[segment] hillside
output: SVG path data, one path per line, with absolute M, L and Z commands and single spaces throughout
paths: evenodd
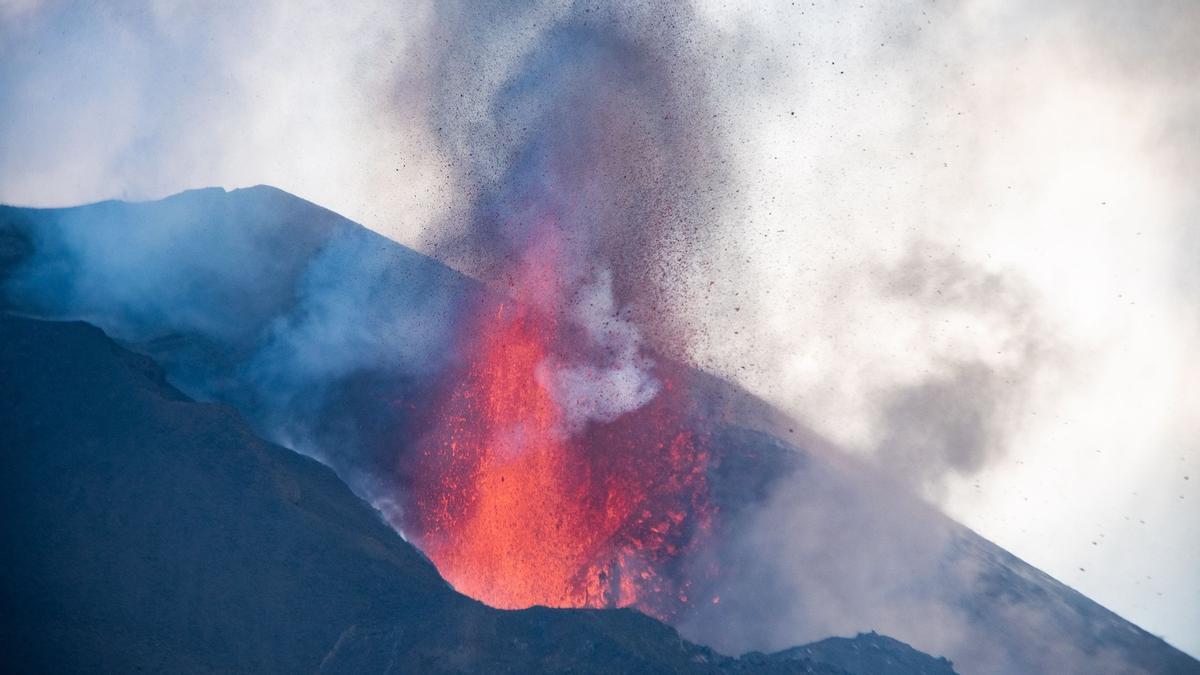
M 255 437 L 232 408 L 193 402 L 169 385 L 153 361 L 122 349 L 90 325 L 0 317 L 0 426 L 5 547 L 3 556 L 4 660 L 8 672 L 547 672 L 737 672 L 748 665 L 681 640 L 674 630 L 633 611 L 555 610 L 496 611 L 455 593 L 416 549 L 402 540 L 323 465 Z M 757 659 L 755 671 L 835 673 L 846 672 L 805 659 Z

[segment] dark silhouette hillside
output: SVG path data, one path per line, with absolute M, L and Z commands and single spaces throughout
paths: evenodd
M 846 671 L 793 655 L 737 661 L 684 641 L 671 628 L 631 610 L 493 610 L 454 592 L 420 553 L 400 538 L 322 464 L 257 438 L 229 406 L 194 402 L 169 385 L 152 360 L 121 348 L 93 326 L 0 316 L 0 471 L 5 545 L 2 557 L 3 661 L 7 672 L 680 672 L 794 672 L 838 674 Z

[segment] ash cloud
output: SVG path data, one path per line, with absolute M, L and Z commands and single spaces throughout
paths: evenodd
M 1169 545 L 1152 557 L 1158 535 L 1129 536 L 1138 564 L 1116 572 L 1120 555 L 1102 556 L 1114 571 L 1104 577 L 1069 562 L 1093 546 L 1073 531 L 1080 521 L 1106 519 L 1110 534 L 1138 496 L 1106 515 L 1102 506 L 1144 488 L 1113 478 L 1113 465 L 1157 474 L 1156 492 L 1186 459 L 1142 435 L 1160 422 L 1129 414 L 1135 397 L 1155 391 L 1157 405 L 1173 406 L 1187 395 L 1171 382 L 1194 362 L 1176 343 L 1194 336 L 1194 296 L 1182 300 L 1149 270 L 1165 270 L 1170 281 L 1194 278 L 1194 265 L 1178 262 L 1194 251 L 1194 198 L 1171 183 L 1195 174 L 1193 120 L 1198 99 L 1179 85 L 1196 77 L 1195 44 L 1179 26 L 1194 24 L 1195 8 L 1177 3 L 1067 3 L 1046 14 L 1040 5 L 907 3 L 886 8 L 819 3 L 761 23 L 760 53 L 792 77 L 774 79 L 771 88 L 797 84 L 767 101 L 757 119 L 776 132 L 751 150 L 773 160 L 765 174 L 788 173 L 790 184 L 765 187 L 736 250 L 757 263 L 725 268 L 755 279 L 755 293 L 731 299 L 714 318 L 752 336 L 753 353 L 741 345 L 708 349 L 719 369 L 765 395 L 909 487 L 938 500 L 953 486 L 991 478 L 991 499 L 1030 504 L 988 513 L 984 534 L 1027 545 L 1014 550 L 1068 582 L 1099 598 L 1115 598 L 1149 567 L 1172 568 L 1173 588 L 1196 588 L 1197 575 L 1178 558 L 1177 542 L 1195 540 L 1192 516 L 1174 511 Z M 1137 672 L 1109 650 L 1047 638 L 1056 623 L 1010 595 L 996 611 L 1026 629 L 1016 664 L 985 645 L 997 635 L 968 628 L 978 610 L 930 592 L 941 585 L 985 592 L 993 581 L 968 564 L 950 570 L 945 580 L 921 579 L 927 562 L 904 543 L 923 534 L 885 515 L 904 488 L 893 484 L 854 498 L 804 478 L 777 486 L 769 506 L 740 525 L 742 551 L 730 567 L 755 569 L 690 629 L 716 642 L 728 636 L 766 650 L 829 629 L 843 610 L 931 652 L 951 654 L 971 672 Z M 1067 414 L 1052 404 L 1087 390 L 1087 379 L 1129 359 L 1150 332 L 1155 337 L 1116 395 Z M 1041 539 L 1023 535 L 1026 524 L 1057 515 L 1060 527 Z M 1042 467 L 1038 482 L 1005 474 L 1012 458 Z M 1194 646 L 1187 623 L 1172 617 L 1156 625 L 1176 627 L 1169 639 Z M 1089 471 L 1100 451 L 1138 458 Z M 1143 588 L 1126 597 L 1129 614 L 1146 607 Z M 1072 485 L 1047 489 L 1057 469 Z M 875 503 L 861 519 L 849 501 Z M 1149 376 L 1160 367 L 1173 375 L 1152 384 Z M 754 598 L 737 615 L 740 593 Z M 747 353 L 765 356 L 757 365 L 746 365 Z M 1079 438 L 1078 428 L 1105 429 Z M 726 626 L 755 626 L 731 635 Z
M 433 20 L 431 90 L 433 114 L 444 151 L 458 169 L 464 204 L 426 242 L 435 255 L 582 329 L 584 348 L 568 364 L 556 359 L 543 364 L 544 379 L 565 410 L 570 432 L 590 420 L 608 421 L 649 401 L 659 387 L 641 345 L 646 335 L 660 351 L 682 355 L 685 312 L 680 310 L 686 262 L 715 226 L 711 187 L 721 174 L 722 137 L 711 113 L 704 49 L 691 8 L 685 3 L 598 5 L 589 3 L 487 4 L 439 3 Z

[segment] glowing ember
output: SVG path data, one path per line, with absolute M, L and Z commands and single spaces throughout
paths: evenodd
M 570 327 L 522 302 L 508 300 L 491 304 L 477 314 L 465 372 L 448 393 L 412 471 L 413 503 L 407 526 L 442 573 L 460 591 L 499 608 L 520 608 L 536 605 L 563 607 L 634 606 L 665 619 L 689 600 L 679 558 L 707 535 L 712 517 L 706 482 L 707 455 L 700 435 L 684 428 L 684 398 L 661 365 L 655 374 L 663 385 L 651 402 L 608 423 L 592 423 L 572 436 L 566 431 L 563 408 L 539 378 L 539 369 L 570 346 Z M 554 275 L 522 273 L 515 287 L 521 294 L 550 292 Z M 551 255 L 534 259 L 554 261 Z

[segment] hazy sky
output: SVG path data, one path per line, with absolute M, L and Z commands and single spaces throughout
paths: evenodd
M 695 309 L 694 321 L 717 339 L 693 345 L 695 361 L 736 379 L 853 451 L 874 456 L 978 532 L 1192 654 L 1200 654 L 1200 191 L 1199 5 L 1191 2 L 973 2 L 953 3 L 709 2 L 697 10 L 712 34 L 715 107 L 727 118 L 734 175 L 724 233 L 695 283 L 714 283 L 716 298 Z M 332 10 L 317 3 L 82 3 L 0 0 L 0 202 L 60 206 L 109 198 L 152 199 L 194 186 L 272 184 L 323 205 L 418 248 L 425 230 L 456 211 L 456 169 L 440 149 L 422 90 L 429 5 L 379 2 Z

